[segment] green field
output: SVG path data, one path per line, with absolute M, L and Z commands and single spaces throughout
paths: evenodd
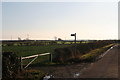
M 9 44 L 19 44 L 15 42 L 9 43 L 11 42 L 3 43 L 6 44 L 6 46 L 2 46 L 2 52 L 12 52 L 16 53 L 20 58 L 20 56 L 24 57 L 33 55 L 38 54 L 47 53 L 51 53 L 53 57 L 54 62 L 64 62 L 69 60 L 73 60 L 75 57 L 75 59 L 82 55 L 86 54 L 93 50 L 97 48 L 100 48 L 110 44 L 114 42 L 111 41 L 96 41 L 98 42 L 88 43 L 81 43 L 77 44 L 76 49 L 77 49 L 77 53 L 76 55 L 74 51 L 75 47 L 70 45 L 73 45 L 71 44 L 54 44 L 44 45 L 47 43 L 43 42 L 43 44 L 41 41 L 41 44 L 37 43 L 37 45 L 30 43 L 26 45 L 8 45 Z M 46 64 L 46 63 L 50 62 L 49 55 L 45 55 L 47 56 L 40 56 L 32 63 L 35 64 L 42 63 Z M 24 60 L 23 63 L 26 64 L 33 59 L 26 59 L 28 60 Z M 26 43 L 25 41 L 24 44 Z M 62 49 L 57 49 L 60 48 Z M 20 42 L 18 43 L 20 44 Z M 69 46 L 71 47 L 68 47 Z M 65 47 L 67 48 L 64 48 Z
M 27 57 L 25 56 L 30 56 L 35 54 L 48 53 L 46 52 L 54 54 L 54 49 L 59 48 L 61 48 L 66 47 L 71 45 L 47 45 L 45 46 L 3 46 L 2 49 L 3 52 L 15 52 L 18 56 Z M 34 64 L 38 63 L 41 62 L 39 63 L 49 62 L 50 60 L 49 59 L 49 55 L 45 55 L 47 56 L 40 56 L 32 63 Z M 28 60 L 24 60 L 23 64 L 27 64 L 28 62 L 32 60 L 33 59 L 26 59 Z M 54 58 L 54 55 L 53 56 Z
M 70 46 L 71 45 L 48 45 L 46 46 L 3 46 L 2 49 L 3 52 L 13 52 L 17 53 L 18 56 L 28 56 L 36 54 L 44 53 L 49 52 L 50 53 L 54 53 L 54 49 L 59 48 Z

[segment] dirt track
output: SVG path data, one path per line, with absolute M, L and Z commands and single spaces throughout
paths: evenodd
M 89 64 L 87 63 L 77 64 L 71 65 L 61 66 L 57 66 L 41 67 L 36 69 L 39 69 L 54 76 L 56 78 L 118 78 L 118 54 L 120 51 L 120 45 L 118 46 L 116 46 L 112 48 L 112 49 L 107 52 L 105 56 L 96 62 L 94 63 Z

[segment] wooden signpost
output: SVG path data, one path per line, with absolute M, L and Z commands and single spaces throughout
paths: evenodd
M 76 49 L 76 45 L 77 47 L 76 42 L 76 33 L 72 34 L 71 35 L 71 36 L 75 36 L 75 41 L 74 39 L 75 44 L 74 42 L 75 46 L 75 56 L 77 54 L 76 51 L 77 53 Z

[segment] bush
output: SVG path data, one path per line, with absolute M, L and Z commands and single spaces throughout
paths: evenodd
M 86 56 L 88 57 L 84 60 L 88 61 L 86 60 L 90 61 L 91 59 L 92 61 L 96 58 L 94 57 L 98 55 L 96 53 L 103 53 L 96 48 L 100 48 L 105 46 L 111 43 L 100 41 L 101 42 L 97 41 L 99 42 L 89 43 L 85 43 L 77 44 L 75 47 L 75 45 L 68 47 L 63 48 L 59 48 L 55 49 L 55 53 L 56 55 L 54 60 L 52 61 L 57 62 L 61 62 L 62 63 L 70 61 L 77 61 L 75 60 L 79 61 L 80 56 L 84 55 Z M 91 53 L 95 53 L 95 54 L 87 54 L 87 55 L 85 54 L 90 52 L 91 51 L 93 52 Z M 93 51 L 91 50 L 95 50 Z
M 81 55 L 79 52 L 79 50 L 75 49 L 73 46 L 71 47 L 59 48 L 55 49 L 55 53 L 56 55 L 54 59 L 52 60 L 55 62 L 59 62 L 64 63 L 72 60 L 76 58 Z
M 12 52 L 3 52 L 2 55 L 2 76 L 3 80 L 5 78 L 15 78 L 16 75 L 19 69 L 19 62 L 18 58 L 16 54 Z

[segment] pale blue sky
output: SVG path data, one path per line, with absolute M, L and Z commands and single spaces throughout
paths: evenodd
M 118 37 L 118 7 L 117 2 L 9 2 L 5 3 L 6 2 L 2 3 L 2 12 L 3 38 L 1 39 L 11 39 L 11 35 L 12 37 L 12 39 L 16 39 L 20 36 L 23 40 L 24 39 L 28 36 L 26 35 L 29 34 L 29 38 L 32 39 L 54 39 L 55 36 L 62 38 L 64 41 L 65 37 L 67 39 L 72 39 L 74 38 L 69 35 L 72 33 L 77 33 L 77 39 L 117 39 Z
M 120 1 L 120 0 L 1 0 L 4 2 L 116 2 Z

